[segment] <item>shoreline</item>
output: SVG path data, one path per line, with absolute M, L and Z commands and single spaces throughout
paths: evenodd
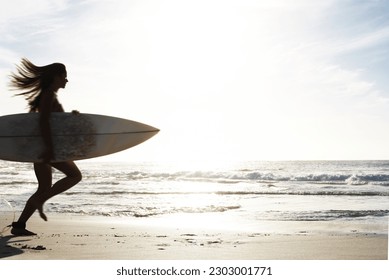
M 146 219 L 134 219 L 111 217 L 79 216 L 75 215 L 55 214 L 49 217 L 49 221 L 45 222 L 35 215 L 31 219 L 28 224 L 28 229 L 37 233 L 37 236 L 23 237 L 12 236 L 9 231 L 4 233 L 0 240 L 0 259 L 5 260 L 255 260 L 388 260 L 388 234 L 380 232 L 376 233 L 368 225 L 356 223 L 349 227 L 338 222 L 264 222 L 259 228 L 225 228 L 211 227 L 206 224 L 201 225 L 197 223 L 182 225 L 165 217 Z

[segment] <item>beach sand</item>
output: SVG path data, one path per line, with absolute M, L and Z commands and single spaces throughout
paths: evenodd
M 204 226 L 181 226 L 177 224 L 163 224 L 163 219 L 148 219 L 144 222 L 126 218 L 52 215 L 47 223 L 34 216 L 28 224 L 28 228 L 39 235 L 30 237 L 16 237 L 7 232 L 0 238 L 0 259 L 13 260 L 261 260 L 388 260 L 388 234 L 366 232 L 366 225 L 356 223 L 348 228 L 337 230 L 341 225 L 328 222 L 266 222 L 262 228 L 251 230 L 239 228 L 229 229 L 208 228 Z

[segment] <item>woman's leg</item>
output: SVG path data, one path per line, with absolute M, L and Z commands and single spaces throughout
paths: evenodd
M 34 164 L 34 169 L 38 179 L 39 184 L 37 192 L 30 197 L 18 221 L 12 225 L 13 227 L 11 233 L 18 235 L 35 235 L 35 234 L 25 229 L 26 223 L 35 211 L 37 208 L 43 220 L 47 220 L 46 216 L 43 212 L 43 205 L 48 199 L 69 189 L 81 181 L 82 177 L 81 173 L 76 165 L 72 162 L 63 162 L 59 163 L 43 164 L 40 163 Z M 58 181 L 51 188 L 52 176 L 52 172 L 51 167 L 53 167 L 64 173 L 66 177 Z
M 44 192 L 40 197 L 42 200 L 42 204 L 49 199 L 69 189 L 81 181 L 82 175 L 80 171 L 74 162 L 61 162 L 57 163 L 51 163 L 51 166 L 55 168 L 60 171 L 66 175 L 66 177 L 62 179 L 57 182 L 49 189 Z
M 43 212 L 43 204 L 49 199 L 69 189 L 81 181 L 82 177 L 81 173 L 76 165 L 72 162 L 61 162 L 57 163 L 50 163 L 50 165 L 60 171 L 66 175 L 66 177 L 58 181 L 50 188 L 46 189 L 37 196 L 38 201 L 36 201 L 36 205 L 40 215 L 43 220 L 47 221 L 47 217 Z
M 17 222 L 12 225 L 13 226 L 12 233 L 16 235 L 33 235 L 35 234 L 25 229 L 27 220 L 32 216 L 36 209 L 38 209 L 41 217 L 45 220 L 48 220 L 44 214 L 42 208 L 42 204 L 38 201 L 40 201 L 40 196 L 51 188 L 52 180 L 52 170 L 50 164 L 40 163 L 34 163 L 34 169 L 38 182 L 38 188 L 36 192 L 29 198 Z

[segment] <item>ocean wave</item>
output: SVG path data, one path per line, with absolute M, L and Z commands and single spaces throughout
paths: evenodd
M 312 211 L 290 212 L 272 211 L 267 215 L 270 217 L 275 218 L 279 220 L 296 221 L 327 221 L 341 219 L 350 219 L 372 217 L 384 217 L 389 215 L 389 210 L 329 210 L 325 211 Z
M 389 186 L 389 174 L 378 169 L 375 173 L 355 170 L 339 171 L 335 169 L 331 171 L 324 171 L 321 173 L 309 173 L 304 170 L 300 170 L 296 171 L 292 170 L 288 171 L 283 169 L 268 171 L 245 169 L 217 171 L 180 171 L 170 172 L 109 170 L 105 172 L 90 170 L 86 168 L 83 172 L 83 180 L 81 184 L 101 186 L 106 185 L 120 185 L 132 182 L 168 182 L 172 181 L 179 182 L 199 182 L 231 185 L 240 183 L 251 184 L 266 183 L 271 184 L 280 182 L 285 183 L 289 182 L 295 184 L 302 183 L 317 184 L 340 185 L 372 185 Z M 3 173 L 8 176 L 2 176 L 0 183 L 10 185 L 27 184 L 36 184 L 36 180 L 32 173 L 22 174 L 10 170 Z M 20 175 L 24 177 L 15 181 L 15 175 Z M 25 176 L 26 180 L 22 180 Z
M 317 184 L 341 184 L 355 185 L 374 184 L 389 185 L 389 174 L 357 174 L 353 173 L 345 174 L 332 173 L 312 174 L 284 174 L 281 172 L 271 172 L 251 171 L 247 172 L 241 171 L 226 171 L 222 172 L 210 171 L 194 171 L 164 172 L 146 172 L 134 171 L 132 172 L 121 172 L 110 178 L 99 177 L 91 176 L 88 180 L 97 181 L 97 184 L 117 184 L 121 181 L 140 181 L 144 180 L 149 181 L 181 181 L 208 182 L 224 184 L 234 184 L 242 182 L 251 183 L 258 183 L 267 182 L 271 183 L 278 182 L 305 182 Z
M 246 191 L 248 192 L 242 191 L 222 191 L 216 192 L 216 194 L 223 195 L 240 195 L 238 196 L 245 195 L 288 195 L 309 196 L 389 196 L 389 192 L 384 192 L 362 191 L 358 192 L 352 191 L 333 191 L 335 190 L 327 191 L 315 191 L 289 190 L 287 191 Z
M 145 212 L 141 212 L 137 211 L 137 212 L 132 214 L 132 216 L 140 218 L 141 217 L 149 217 L 159 215 L 169 214 L 184 213 L 188 213 L 192 214 L 199 213 L 220 213 L 241 208 L 242 207 L 238 205 L 230 206 L 220 206 L 208 205 L 210 206 L 196 207 L 173 207 L 175 208 L 159 211 L 151 212 L 147 211 Z M 119 215 L 124 213 L 119 211 Z
M 182 195 L 186 196 L 191 195 L 209 195 L 232 196 L 253 196 L 276 195 L 316 196 L 389 196 L 389 191 L 367 191 L 359 190 L 361 191 L 351 190 L 305 190 L 281 189 L 279 190 L 261 190 L 255 191 L 251 190 L 217 191 L 184 191 L 186 190 L 178 191 L 122 191 L 93 191 L 83 192 L 69 191 L 64 193 L 64 195 L 71 196 L 89 195 L 96 196 L 151 196 Z
M 50 211 L 59 211 L 66 214 L 74 214 L 98 216 L 127 217 L 144 218 L 174 214 L 195 214 L 220 213 L 237 210 L 243 208 L 239 205 L 204 205 L 206 206 L 194 207 L 169 207 L 163 208 L 148 206 L 150 207 L 137 207 L 121 209 L 117 207 L 101 209 L 96 209 L 96 207 L 71 208 L 67 207 L 52 208 Z M 261 213 L 259 220 L 297 221 L 327 221 L 347 219 L 362 219 L 372 217 L 372 218 L 389 217 L 389 210 L 385 209 L 371 210 L 341 210 L 331 209 L 333 210 L 309 211 L 274 211 L 274 210 Z
M 71 208 L 61 209 L 54 207 L 52 207 L 51 211 L 61 211 L 62 213 L 73 214 L 89 215 L 98 216 L 120 216 L 129 217 L 144 218 L 163 215 L 169 214 L 184 213 L 189 213 L 193 214 L 200 213 L 220 213 L 233 210 L 239 209 L 242 207 L 239 205 L 206 205 L 208 206 L 196 207 L 175 207 L 163 209 L 155 207 L 136 207 L 129 209 L 107 208 L 107 210 L 88 210 L 85 208 L 81 209 L 75 208 Z
M 8 180 L 2 180 L 1 183 L 1 185 L 13 186 L 17 186 L 32 185 L 36 184 L 37 186 L 37 182 L 29 181 L 15 181 L 11 180 L 7 181 Z

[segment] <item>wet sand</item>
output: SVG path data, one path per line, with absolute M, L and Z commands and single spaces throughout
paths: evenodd
M 28 224 L 28 229 L 36 232 L 38 236 L 24 237 L 14 237 L 7 231 L 0 240 L 0 259 L 11 260 L 261 260 L 388 260 L 388 238 L 387 234 L 368 233 L 362 225 L 355 225 L 351 228 L 339 231 L 329 230 L 340 226 L 329 222 L 299 222 L 291 223 L 285 222 L 267 223 L 263 230 L 235 229 L 223 229 L 192 226 L 181 226 L 156 222 L 151 219 L 145 222 L 140 222 L 124 218 L 53 215 L 45 222 L 34 216 Z

